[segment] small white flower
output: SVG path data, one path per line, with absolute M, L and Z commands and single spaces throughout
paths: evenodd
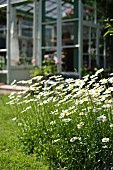
M 110 128 L 113 128 L 113 124 L 110 124 Z
M 102 79 L 99 81 L 101 84 L 106 84 L 108 81 L 108 79 L 104 79 L 106 78 Z
M 109 77 L 109 82 L 112 83 L 113 83 L 113 77 L 111 77 L 110 79 Z
M 93 74 L 95 75 L 91 75 L 90 78 L 92 79 L 96 77 L 98 75 Z
M 74 142 L 76 140 L 81 140 L 81 137 L 76 137 L 76 136 L 72 138 L 71 137 L 70 142 Z
M 52 143 L 55 143 L 61 140 L 59 139 L 55 139 L 57 140 L 52 140 Z
M 27 81 L 26 80 L 22 80 L 17 82 L 19 84 L 27 84 Z
M 101 147 L 104 149 L 109 148 L 105 145 Z
M 15 84 L 16 82 L 16 80 L 14 80 L 11 84 L 11 86 Z
M 54 125 L 56 123 L 55 119 L 54 121 L 52 121 L 51 120 L 50 125 Z
M 76 126 L 80 129 L 85 123 L 84 122 L 81 122 Z
M 25 107 L 27 108 L 20 113 L 23 113 L 27 111 L 27 110 L 31 109 L 31 106 L 27 106 L 29 107 Z
M 22 126 L 22 123 L 18 123 L 18 126 Z
M 62 110 L 62 112 L 60 116 L 60 118 L 64 118 L 63 117 L 68 115 L 68 111 L 66 110 Z
M 113 87 L 110 87 L 107 89 L 106 90 L 103 94 L 109 94 L 113 91 Z
M 98 71 L 94 74 L 97 75 L 100 73 L 104 71 L 104 69 L 102 68 L 98 70 L 96 70 Z
M 64 81 L 68 83 L 73 83 L 74 81 L 74 79 L 73 78 L 69 78 Z
M 106 138 L 106 137 L 102 139 L 102 142 L 109 142 L 109 138 Z
M 84 84 L 85 84 L 84 80 L 78 79 L 75 81 L 75 86 L 79 86 L 81 89 Z
M 61 120 L 64 122 L 70 122 L 72 120 L 69 118 L 65 119 Z
M 104 121 L 102 122 L 106 121 L 106 116 L 104 115 L 102 115 L 98 117 L 97 118 L 98 121 Z
M 99 111 L 97 109 L 93 109 L 93 110 L 91 111 L 95 113 Z
M 112 104 L 113 103 L 113 99 L 109 99 L 108 102 L 110 104 Z
M 86 82 L 88 80 L 89 76 L 90 75 L 87 75 L 83 77 L 84 81 Z
M 16 117 L 15 117 L 11 120 L 16 121 Z
M 44 77 L 42 76 L 35 76 L 37 77 L 33 77 L 32 80 L 40 80 Z
M 101 107 L 104 108 L 109 108 L 113 105 L 109 104 L 105 104 Z
M 82 112 L 78 115 L 83 116 L 81 115 L 86 115 L 86 113 L 84 112 Z

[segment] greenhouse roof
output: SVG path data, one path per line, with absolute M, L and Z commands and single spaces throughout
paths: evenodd
M 33 0 L 10 0 L 10 3 L 13 5 L 17 6 L 17 9 L 28 13 L 33 13 Z M 53 15 L 55 19 L 56 18 L 57 12 L 57 1 L 55 0 L 45 0 L 45 4 L 46 10 L 45 9 L 46 13 L 46 16 L 50 17 L 52 16 L 53 18 Z M 62 8 L 62 12 L 63 14 L 70 9 L 73 9 L 73 1 L 75 0 L 61 0 Z M 7 6 L 7 0 L 0 0 L 0 8 L 3 8 Z

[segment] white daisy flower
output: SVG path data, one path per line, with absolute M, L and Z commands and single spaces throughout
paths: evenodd
M 104 142 L 109 142 L 109 138 L 106 138 L 106 137 L 102 139 L 102 142 L 106 143 Z
M 52 121 L 51 120 L 50 125 L 54 125 L 56 123 L 55 119 L 54 121 Z
M 81 122 L 77 125 L 78 129 L 79 129 L 86 123 L 82 122 Z
M 75 86 L 79 86 L 81 89 L 84 84 L 85 84 L 84 80 L 78 79 L 75 81 Z
M 98 71 L 94 74 L 97 75 L 100 73 L 104 71 L 104 69 L 102 68 L 98 70 L 96 70 Z
M 11 84 L 11 86 L 15 84 L 16 82 L 16 80 L 14 80 Z
M 31 106 L 27 106 L 29 107 L 25 107 L 27 108 L 20 113 L 23 113 L 27 111 L 27 110 L 31 109 Z
M 112 83 L 113 83 L 113 77 L 111 77 L 110 79 L 109 77 L 109 82 Z
M 18 123 L 18 126 L 22 126 L 22 123 Z
M 63 117 L 68 115 L 68 110 L 62 110 L 62 114 L 61 112 L 60 118 L 64 118 Z
M 109 148 L 105 145 L 101 147 L 104 149 Z
M 113 124 L 110 124 L 110 128 L 113 128 Z
M 15 117 L 11 120 L 16 121 L 16 117 Z
M 99 81 L 101 84 L 106 84 L 108 81 L 108 79 L 104 79 L 106 78 L 102 79 Z
M 74 142 L 76 140 L 81 140 L 81 137 L 76 137 L 76 136 L 72 138 L 71 137 L 70 142 Z
M 62 119 L 63 122 L 70 122 L 72 120 L 69 118 L 65 119 Z
M 102 122 L 106 121 L 106 116 L 104 115 L 102 115 L 98 117 L 97 118 L 98 121 L 104 121 Z
M 61 140 L 59 139 L 55 139 L 57 140 L 52 140 L 52 143 L 55 143 Z

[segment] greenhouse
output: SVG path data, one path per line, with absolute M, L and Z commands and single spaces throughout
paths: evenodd
M 100 40 L 100 27 L 98 19 L 99 19 L 97 10 L 96 5 L 96 1 L 86 4 L 81 0 L 0 0 L 0 82 L 6 82 L 7 84 L 11 83 L 14 79 L 21 80 L 30 78 L 30 70 L 33 66 L 37 66 L 41 67 L 43 59 L 45 55 L 50 55 L 57 59 L 57 73 L 61 73 L 67 75 L 81 77 L 81 69 L 84 67 L 102 67 L 106 68 L 106 45 L 104 39 Z M 103 41 L 103 46 L 100 51 L 100 41 Z

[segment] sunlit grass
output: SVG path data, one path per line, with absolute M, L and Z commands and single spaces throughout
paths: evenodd
M 15 170 L 41 170 L 47 170 L 49 169 L 48 166 L 44 165 L 43 160 L 42 162 L 37 159 L 36 155 L 28 155 L 22 151 L 22 150 L 18 142 L 18 130 L 17 126 L 13 120 L 14 116 L 11 110 L 9 105 L 6 105 L 6 104 L 9 100 L 7 95 L 2 95 L 4 94 L 0 95 L 0 170 L 10 170 L 8 169 Z M 16 114 L 16 111 L 15 112 Z

